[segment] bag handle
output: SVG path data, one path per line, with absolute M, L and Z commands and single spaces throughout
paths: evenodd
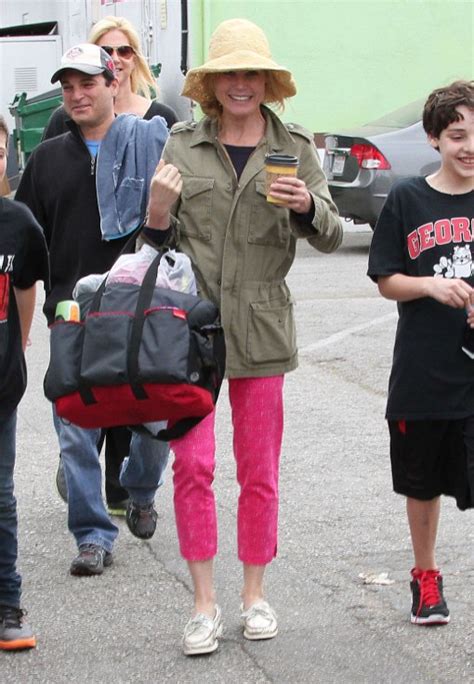
M 127 369 L 130 387 L 137 399 L 147 399 L 148 397 L 142 385 L 136 381 L 138 370 L 138 358 L 145 317 L 144 311 L 149 308 L 152 299 L 155 286 L 158 268 L 163 255 L 167 252 L 169 248 L 162 248 L 149 266 L 143 279 L 138 296 L 128 349 L 127 360 Z M 103 295 L 108 280 L 106 275 L 94 295 L 88 314 L 99 312 Z M 95 403 L 95 399 L 89 386 L 81 377 L 79 388 L 81 397 L 85 404 Z
M 89 307 L 88 313 L 95 313 L 99 311 L 102 297 L 107 283 L 108 274 L 106 275 L 96 291 Z M 122 248 L 115 261 L 123 255 L 125 254 L 134 253 L 129 251 L 134 246 L 139 235 L 143 231 L 144 223 L 137 228 L 137 229 L 129 238 Z
M 137 399 L 146 399 L 148 396 L 143 388 L 143 386 L 136 381 L 139 366 L 138 359 L 140 346 L 145 319 L 145 311 L 150 307 L 154 292 L 159 265 L 163 256 L 168 251 L 168 247 L 158 251 L 157 256 L 153 259 L 144 276 L 137 300 L 136 308 L 131 330 L 128 348 L 127 363 L 129 383 Z

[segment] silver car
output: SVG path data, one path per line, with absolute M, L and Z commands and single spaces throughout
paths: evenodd
M 440 155 L 429 144 L 421 122 L 424 100 L 417 100 L 374 121 L 358 128 L 325 135 L 325 151 L 323 167 L 327 177 L 330 191 L 342 217 L 357 223 L 368 223 L 373 228 L 392 185 L 398 179 L 409 176 L 426 176 L 434 172 L 440 165 Z

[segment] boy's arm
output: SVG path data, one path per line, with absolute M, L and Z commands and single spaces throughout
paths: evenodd
M 33 286 L 27 289 L 14 288 L 20 322 L 22 341 L 22 345 L 23 351 L 25 351 L 34 313 L 36 298 L 36 282 Z
M 462 279 L 450 279 L 427 276 L 428 277 L 416 277 L 398 273 L 387 276 L 378 276 L 377 282 L 380 293 L 386 298 L 402 302 L 428 297 L 432 298 L 443 304 L 456 308 L 465 308 L 469 303 L 473 288 Z

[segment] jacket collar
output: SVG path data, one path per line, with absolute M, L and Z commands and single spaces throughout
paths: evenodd
M 65 124 L 69 130 L 70 131 L 77 137 L 82 138 L 81 132 L 79 127 L 75 122 L 75 121 L 68 117 L 65 122 Z
M 295 144 L 293 139 L 289 132 L 276 114 L 266 106 L 262 106 L 262 112 L 266 120 L 266 129 L 262 143 L 266 144 L 267 151 L 276 152 L 286 149 L 289 154 Z M 204 117 L 196 126 L 191 139 L 190 146 L 193 147 L 203 144 L 216 144 L 218 132 L 218 121 L 209 117 Z
M 84 137 L 80 128 L 75 122 L 75 121 L 68 116 L 65 121 L 66 127 L 77 137 L 82 140 L 84 140 Z M 117 115 L 115 115 L 114 123 L 113 121 L 111 125 L 114 125 L 117 120 Z M 132 115 L 120 115 L 123 116 L 134 116 Z

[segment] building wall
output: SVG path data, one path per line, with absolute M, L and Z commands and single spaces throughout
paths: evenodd
M 227 18 L 244 17 L 260 25 L 267 33 L 275 60 L 292 70 L 298 86 L 298 95 L 288 102 L 283 119 L 297 121 L 315 132 L 365 123 L 409 102 L 426 96 L 432 89 L 458 78 L 474 78 L 474 0 L 189 0 L 192 18 L 192 65 L 200 64 L 204 60 L 210 35 L 219 22 Z

